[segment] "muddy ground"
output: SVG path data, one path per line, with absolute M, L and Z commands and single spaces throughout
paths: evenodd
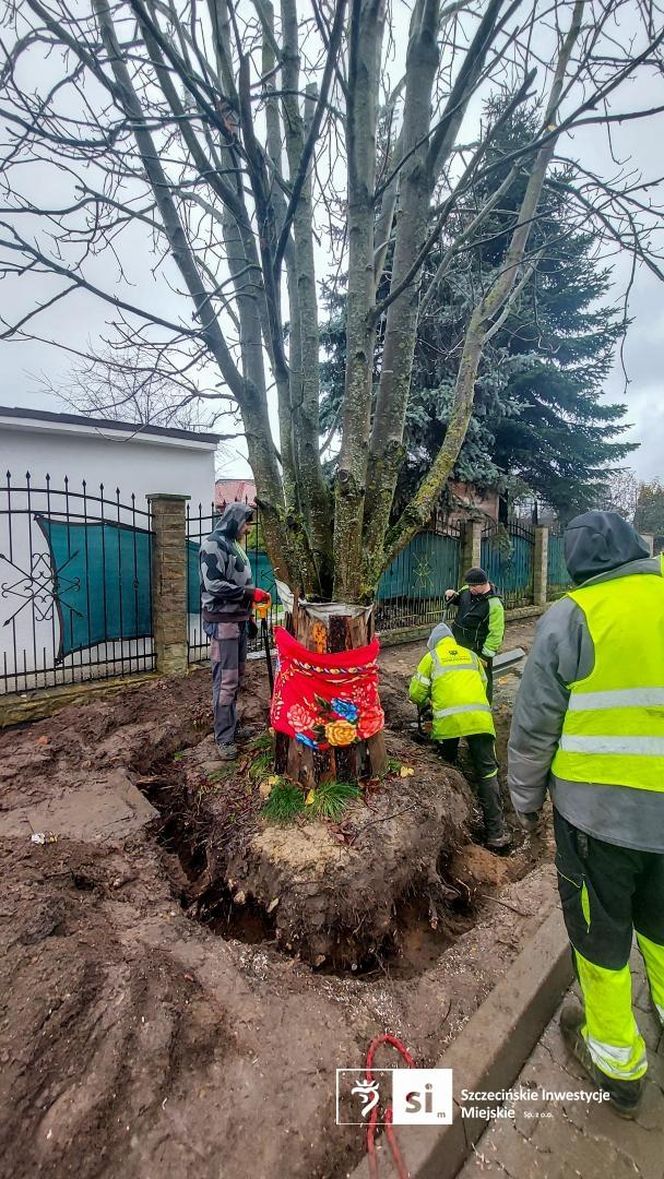
M 107 702 L 96 700 L 0 738 L 0 1176 L 93 1179 L 213 1179 L 342 1179 L 363 1154 L 362 1128 L 334 1125 L 335 1068 L 362 1066 L 371 1037 L 386 1029 L 402 1037 L 420 1066 L 432 1065 L 547 914 L 555 895 L 549 847 L 518 838 L 513 855 L 498 859 L 471 842 L 460 848 L 448 870 L 462 891 L 434 932 L 416 895 L 397 912 L 398 938 L 355 971 L 328 959 L 316 967 L 279 941 L 266 915 L 223 895 L 212 896 L 197 859 L 200 818 L 175 789 L 183 774 L 204 769 L 209 741 L 208 674 L 203 669 L 182 682 L 152 681 Z M 402 690 L 421 653 L 419 646 L 387 649 L 382 656 L 384 697 L 393 758 L 441 773 L 436 756 L 410 740 L 411 711 Z M 265 669 L 254 663 L 244 705 L 250 735 L 264 728 Z M 499 680 L 495 697 L 500 749 L 504 749 L 517 676 L 512 672 Z M 533 626 L 511 627 L 506 646 L 528 646 Z M 213 796 L 222 784 L 212 776 L 205 787 Z M 247 822 L 246 804 L 233 823 Z M 50 831 L 54 842 L 32 842 Z

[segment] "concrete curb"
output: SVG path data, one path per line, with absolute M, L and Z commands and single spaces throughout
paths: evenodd
M 557 908 L 551 912 L 483 1003 L 434 1067 L 454 1069 L 454 1119 L 452 1124 L 440 1127 L 396 1127 L 400 1148 L 412 1179 L 454 1179 L 489 1123 L 487 1118 L 462 1116 L 461 1108 L 480 1104 L 484 1109 L 496 1109 L 502 1104 L 498 1099 L 462 1102 L 461 1091 L 488 1093 L 510 1088 L 552 1016 L 563 994 L 572 981 L 573 971 L 567 936 L 560 912 Z M 352 1173 L 349 1179 L 371 1179 L 365 1158 Z M 382 1149 L 380 1153 L 388 1176 L 392 1173 L 390 1150 Z

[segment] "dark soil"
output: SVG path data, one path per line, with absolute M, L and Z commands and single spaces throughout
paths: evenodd
M 184 681 L 155 681 L 0 737 L 0 1176 L 121 1179 L 192 1178 L 344 1177 L 362 1154 L 361 1128 L 334 1126 L 334 1068 L 361 1066 L 370 1038 L 386 1029 L 401 1036 L 421 1066 L 430 1066 L 511 961 L 552 904 L 554 881 L 548 865 L 530 872 L 526 889 L 517 882 L 547 850 L 525 847 L 501 860 L 470 842 L 462 831 L 471 797 L 463 781 L 402 732 L 413 719 L 402 700 L 401 683 L 418 658 L 416 649 L 385 652 L 384 695 L 391 727 L 391 757 L 416 771 L 406 779 L 395 775 L 348 816 L 348 825 L 308 824 L 287 835 L 261 821 L 259 782 L 248 785 L 249 751 L 239 776 L 220 775 L 210 756 L 207 671 L 196 672 Z M 244 699 L 250 737 L 265 729 L 264 671 L 255 663 Z M 448 900 L 438 899 L 437 929 L 430 927 L 430 869 L 443 828 L 445 854 L 437 863 Z M 390 813 L 408 807 L 399 824 L 426 811 L 427 823 L 410 827 L 402 844 Z M 383 874 L 369 831 L 378 832 L 391 869 Z M 352 895 L 361 929 L 353 933 L 346 905 Z

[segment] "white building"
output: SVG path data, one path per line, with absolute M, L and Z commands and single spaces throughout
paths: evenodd
M 103 483 L 107 498 L 114 498 L 118 488 L 122 502 L 128 502 L 133 492 L 138 508 L 146 508 L 145 497 L 147 493 L 166 492 L 189 495 L 192 508 L 202 504 L 204 512 L 209 512 L 214 497 L 215 477 L 214 455 L 219 440 L 218 435 L 171 428 L 118 422 L 78 415 L 0 406 L 0 484 L 10 470 L 13 484 L 24 483 L 28 471 L 34 486 L 44 486 L 46 474 L 50 476 L 51 485 L 61 487 L 66 475 L 71 492 L 80 492 L 82 481 L 86 481 L 89 492 Z
M 0 407 L 0 692 L 12 692 L 151 668 L 150 595 L 148 495 L 165 492 L 190 497 L 193 538 L 209 529 L 196 525 L 200 509 L 208 517 L 214 494 L 217 435 L 30 409 Z

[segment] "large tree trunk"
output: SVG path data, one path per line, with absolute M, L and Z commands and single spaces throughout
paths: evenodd
M 353 782 L 382 775 L 388 767 L 384 736 L 382 732 L 365 741 L 358 742 L 351 746 L 316 751 L 282 733 L 276 734 L 275 769 L 309 788 L 323 781 Z M 293 612 L 286 615 L 286 627 L 308 650 L 331 653 L 351 650 L 367 645 L 374 636 L 374 608 L 369 608 L 358 617 L 340 614 L 331 616 L 327 625 L 318 618 L 313 618 L 305 607 L 299 604 L 297 592 L 294 596 Z

